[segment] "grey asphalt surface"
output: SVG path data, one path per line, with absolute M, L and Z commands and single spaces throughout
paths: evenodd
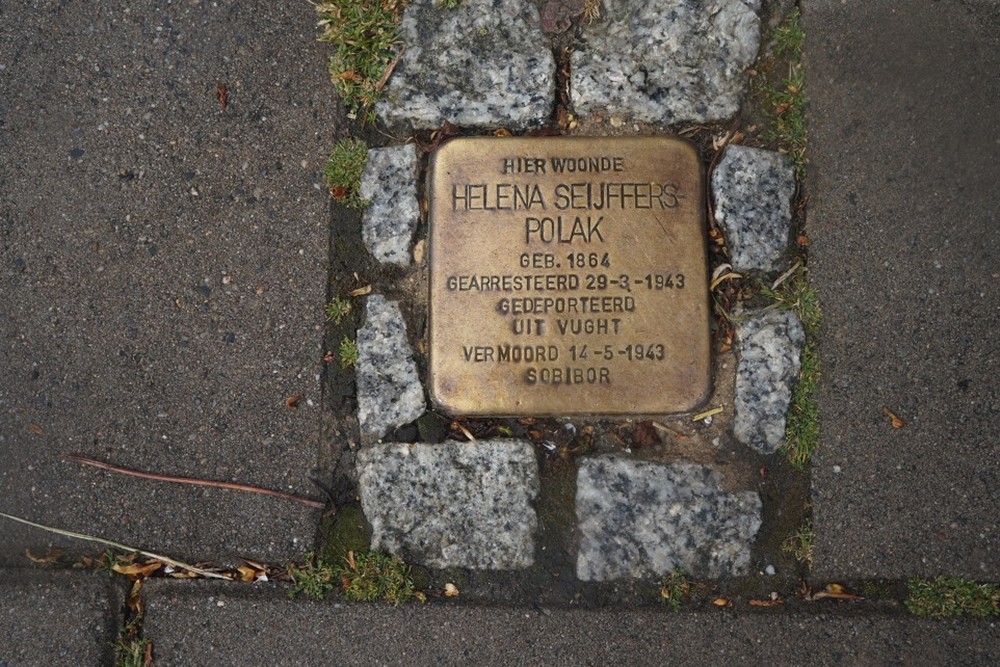
M 96 573 L 49 572 L 0 569 L 0 589 L 2 596 L 0 607 L 0 665 L 14 667 L 25 665 L 72 665 L 76 666 L 113 664 L 114 650 L 126 588 L 124 579 Z
M 318 461 L 322 335 L 328 237 L 327 196 L 319 181 L 340 117 L 309 3 L 38 0 L 0 4 L 0 392 L 0 511 L 190 559 L 233 563 L 240 555 L 274 563 L 299 557 L 312 545 L 318 512 L 270 498 L 129 479 L 61 461 L 69 451 L 157 472 L 243 482 L 318 497 L 307 476 Z M 873 3 L 803 0 L 810 106 L 810 270 L 823 302 L 823 445 L 814 462 L 815 580 L 956 574 L 1000 581 L 997 353 L 1000 188 L 1000 9 L 994 1 L 918 0 Z M 289 600 L 283 586 L 149 580 L 144 634 L 154 642 L 157 664 L 711 664 L 992 665 L 1000 662 L 1000 630 L 994 621 L 926 622 L 905 615 L 898 607 L 817 605 L 815 613 L 737 608 L 675 615 L 658 610 L 546 610 L 435 604 L 398 607 Z M 0 570 L 0 664 L 109 664 L 127 584 L 98 575 Z M 25 548 L 42 554 L 49 543 L 88 553 L 102 549 L 6 522 L 0 525 L 0 565 L 25 565 Z M 885 405 L 906 421 L 895 431 L 881 411 Z M 220 84 L 229 92 L 225 111 L 216 96 Z M 291 395 L 302 395 L 297 411 L 284 407 Z
M 300 557 L 312 545 L 318 511 L 262 496 L 131 479 L 63 462 L 60 457 L 70 452 L 159 473 L 235 481 L 317 497 L 307 475 L 317 464 L 323 324 L 328 251 L 328 195 L 321 183 L 324 159 L 332 146 L 338 104 L 326 71 L 327 49 L 316 42 L 315 12 L 308 2 L 98 2 L 71 0 L 3 3 L 0 38 L 0 303 L 0 510 L 54 526 L 93 534 L 182 558 L 233 562 L 239 555 L 274 561 Z M 88 552 L 101 549 L 5 522 L 0 529 L 0 564 L 24 564 L 23 551 L 53 542 Z M 287 410 L 285 400 L 302 395 L 298 410 Z M 217 92 L 225 85 L 228 104 L 224 111 Z
M 821 409 L 822 444 L 813 462 L 813 503 L 816 538 L 814 575 L 819 578 L 931 576 L 945 574 L 1000 580 L 1000 382 L 1000 358 L 995 333 L 1000 325 L 1000 10 L 998 3 L 918 0 L 845 4 L 837 0 L 803 1 L 810 123 L 809 214 L 811 277 L 823 306 Z M 898 414 L 906 427 L 893 430 L 883 408 Z
M 636 665 L 667 664 L 702 665 L 740 664 L 761 665 L 994 665 L 1000 655 L 1000 628 L 990 621 L 932 622 L 876 613 L 865 617 L 838 614 L 836 605 L 821 608 L 828 613 L 733 612 L 672 613 L 662 608 L 647 610 L 534 610 L 462 606 L 461 602 L 393 607 L 381 604 L 348 605 L 288 599 L 281 589 L 160 580 L 147 582 L 145 636 L 152 641 L 158 667 L 174 665 Z

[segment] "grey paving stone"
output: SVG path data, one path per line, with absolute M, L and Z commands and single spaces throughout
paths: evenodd
M 792 390 L 798 379 L 805 336 L 803 326 L 795 313 L 787 311 L 770 311 L 749 315 L 746 320 L 737 324 L 736 331 L 737 348 L 739 359 L 736 375 L 735 415 L 733 428 L 734 434 L 740 442 L 764 454 L 774 453 L 785 441 L 786 414 L 790 405 Z
M 530 566 L 534 560 L 534 533 L 537 521 L 532 503 L 539 491 L 538 469 L 534 449 L 529 442 L 517 440 L 493 440 L 467 443 L 449 442 L 438 444 L 387 444 L 365 447 L 358 452 L 358 479 L 362 508 L 373 529 L 372 548 L 400 555 L 405 560 L 440 568 L 511 569 Z
M 404 12 L 400 30 L 405 49 L 389 81 L 385 98 L 375 106 L 379 116 L 388 126 L 423 129 L 439 128 L 446 121 L 469 127 L 488 127 L 499 126 L 522 128 L 541 125 L 551 116 L 555 99 L 555 66 L 548 40 L 540 30 L 538 11 L 529 0 L 463 0 L 456 9 L 443 9 L 436 0 L 415 0 Z
M 62 453 L 75 452 L 134 468 L 176 475 L 217 478 L 310 495 L 317 491 L 308 478 L 317 461 L 323 324 L 329 237 L 329 197 L 322 186 L 322 166 L 333 142 L 337 101 L 325 70 L 326 48 L 317 43 L 314 11 L 308 4 L 247 1 L 237 5 L 139 0 L 123 5 L 72 1 L 5 5 L 0 34 L 0 302 L 6 304 L 0 320 L 0 497 L 5 511 L 55 526 L 97 535 L 182 558 L 236 561 L 242 556 L 273 562 L 302 555 L 312 541 L 318 512 L 266 496 L 127 478 L 62 461 Z M 22 526 L 0 525 L 0 563 L 24 563 L 23 550 L 53 542 L 79 550 L 92 548 Z M 225 111 L 217 98 L 218 84 L 229 89 Z M 284 406 L 292 395 L 302 395 L 297 411 Z
M 366 300 L 366 322 L 357 335 L 358 352 L 357 369 L 358 417 L 363 435 L 379 438 L 394 428 L 415 420 L 424 413 L 426 405 L 413 354 L 406 335 L 406 326 L 397 302 L 389 301 L 382 295 L 374 294 Z
M 1000 581 L 1000 436 L 999 357 L 995 334 L 1000 326 L 1000 187 L 1000 133 L 996 119 L 1000 95 L 1000 7 L 994 2 L 892 1 L 845 5 L 835 0 L 816 0 L 802 5 L 809 79 L 810 275 L 825 314 L 819 348 L 822 370 L 820 393 L 821 445 L 813 460 L 815 575 L 822 578 L 933 576 L 943 573 Z M 904 420 L 906 427 L 893 430 L 882 410 L 887 406 Z
M 120 585 L 124 580 L 93 572 L 39 571 L 15 568 L 0 570 L 0 665 L 14 667 L 25 665 L 49 666 L 54 665 L 93 666 L 114 664 L 114 645 L 120 625 L 120 610 L 125 603 L 126 589 Z
M 419 221 L 420 211 L 417 193 L 418 160 L 416 147 L 413 143 L 400 146 L 368 150 L 368 159 L 360 184 L 360 196 L 369 202 L 362 214 L 362 239 L 372 255 L 381 262 L 406 266 L 410 263 L 410 244 L 415 229 Z
M 603 113 L 622 114 L 651 123 L 706 122 L 728 119 L 738 111 L 747 82 L 746 69 L 756 58 L 760 40 L 759 0 L 607 0 L 604 4 L 604 18 L 586 25 L 584 32 L 586 45 L 572 54 L 571 97 L 575 109 L 582 114 Z
M 783 269 L 788 247 L 792 219 L 791 202 L 796 190 L 794 165 L 789 157 L 776 152 L 750 147 L 731 145 L 712 173 L 712 188 L 716 219 L 722 227 L 731 256 L 731 263 L 734 271 L 777 271 Z
M 584 581 L 602 581 L 623 578 L 650 578 L 680 569 L 695 577 L 714 578 L 745 573 L 750 563 L 750 547 L 761 524 L 761 501 L 756 493 L 748 491 L 735 493 L 723 490 L 723 475 L 706 466 L 686 463 L 666 464 L 607 456 L 582 460 L 577 477 L 576 512 L 581 541 L 577 559 L 577 577 Z
M 146 635 L 153 641 L 157 667 L 228 664 L 289 666 L 310 665 L 604 665 L 641 666 L 665 663 L 712 667 L 722 664 L 784 665 L 953 665 L 990 667 L 1000 659 L 1000 642 L 994 622 L 923 621 L 898 615 L 859 615 L 844 607 L 831 614 L 812 606 L 807 612 L 753 613 L 713 610 L 696 613 L 670 613 L 663 609 L 625 610 L 486 608 L 457 603 L 393 606 L 382 604 L 343 605 L 329 601 L 289 600 L 283 588 L 155 580 L 147 583 Z

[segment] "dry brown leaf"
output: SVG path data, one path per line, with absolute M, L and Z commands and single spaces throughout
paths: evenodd
M 40 557 L 33 555 L 30 550 L 25 550 L 25 556 L 33 563 L 41 565 L 49 565 L 55 563 L 64 552 L 60 549 L 52 547 L 48 551 L 46 556 Z
M 285 405 L 288 410 L 296 410 L 302 398 L 302 395 L 294 395 L 285 400 Z
M 732 606 L 732 602 L 728 598 L 722 597 L 716 597 L 712 602 L 713 605 L 717 607 L 728 607 Z
M 156 561 L 148 561 L 145 563 L 134 563 L 130 564 L 114 563 L 111 568 L 116 572 L 131 577 L 146 577 L 162 567 L 163 563 Z
M 336 185 L 330 188 L 331 195 L 337 199 L 342 199 L 347 195 L 347 191 L 346 186 Z
M 887 407 L 883 405 L 883 412 L 886 417 L 888 417 L 891 425 L 895 429 L 900 429 L 905 426 L 905 422 L 900 418 L 891 410 Z
M 752 606 L 768 608 L 780 605 L 784 603 L 784 598 L 780 596 L 767 598 L 751 598 L 748 603 Z
M 226 109 L 228 105 L 228 90 L 225 85 L 221 83 L 217 85 L 216 94 L 222 110 Z
M 236 568 L 239 575 L 240 580 L 246 582 L 253 582 L 257 577 L 257 570 L 247 565 L 241 565 Z
M 444 585 L 444 597 L 455 597 L 459 596 L 460 592 L 456 585 L 449 582 Z
M 142 587 L 142 579 L 136 579 L 131 588 L 127 603 L 130 610 L 137 616 L 141 614 L 142 608 L 140 592 Z
M 366 285 L 350 291 L 348 295 L 353 297 L 366 295 L 372 292 L 372 285 Z
M 655 426 L 651 421 L 642 421 L 635 425 L 631 434 L 631 440 L 633 445 L 637 447 L 646 447 L 658 444 L 662 442 Z
M 30 431 L 36 435 L 43 435 L 45 432 L 43 428 L 37 424 L 33 423 L 28 423 L 27 427 Z

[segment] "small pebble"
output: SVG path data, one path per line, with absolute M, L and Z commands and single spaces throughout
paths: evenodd
M 833 465 L 833 473 L 836 474 L 840 474 L 842 470 L 841 466 L 837 465 Z
M 774 576 L 776 573 L 776 568 L 772 565 L 767 565 L 765 569 L 765 574 L 769 576 Z

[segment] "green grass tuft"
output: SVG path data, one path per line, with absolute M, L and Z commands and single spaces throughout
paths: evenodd
M 342 321 L 352 310 L 352 305 L 349 299 L 345 299 L 338 296 L 326 305 L 325 312 L 328 320 L 332 320 L 338 326 Z
M 798 562 L 807 568 L 811 569 L 813 561 L 813 551 L 814 533 L 811 521 L 807 519 L 800 528 L 783 543 L 781 548 L 783 552 L 791 554 Z
M 359 191 L 361 178 L 367 163 L 368 155 L 367 145 L 362 140 L 343 139 L 335 145 L 327 162 L 324 170 L 326 184 L 335 198 L 346 206 L 353 208 L 364 208 L 368 202 L 361 197 Z
M 357 342 L 345 336 L 340 343 L 339 351 L 340 363 L 342 368 L 347 368 L 354 365 L 357 361 L 359 353 Z
M 308 552 L 302 565 L 292 564 L 288 565 L 288 574 L 294 584 L 288 596 L 293 598 L 301 593 L 314 598 L 321 599 L 329 592 L 337 587 L 340 582 L 334 567 L 328 565 L 313 552 Z
M 366 121 L 374 121 L 373 107 L 383 91 L 386 72 L 396 56 L 395 48 L 399 43 L 397 24 L 407 0 L 323 0 L 315 4 L 321 18 L 319 23 L 323 31 L 320 40 L 333 44 L 336 50 L 328 65 L 334 85 L 350 109 L 352 117 L 361 114 Z
M 930 618 L 946 618 L 966 615 L 982 618 L 1000 615 L 1000 589 L 995 584 L 981 583 L 961 578 L 940 576 L 933 580 L 921 579 L 912 579 L 907 583 L 908 595 L 905 606 L 915 616 Z
M 348 554 L 345 566 L 337 568 L 337 574 L 342 578 L 344 596 L 347 600 L 368 602 L 384 600 L 397 606 L 415 597 L 420 598 L 414 584 L 409 566 L 397 557 L 377 552 L 366 552 L 356 555 Z
M 801 471 L 806 468 L 819 443 L 819 411 L 816 397 L 820 378 L 820 363 L 816 341 L 821 324 L 822 314 L 817 293 L 806 278 L 805 269 L 800 269 L 775 290 L 763 285 L 762 293 L 773 301 L 780 309 L 794 311 L 802 322 L 806 336 L 806 343 L 802 351 L 799 378 L 794 388 L 786 423 L 786 440 L 783 450 L 792 466 Z
M 773 33 L 774 50 L 777 56 L 788 60 L 788 75 L 782 78 L 777 85 L 767 86 L 764 91 L 767 110 L 773 117 L 773 124 L 764 139 L 776 145 L 777 149 L 792 158 L 800 177 L 804 175 L 806 160 L 805 154 L 808 141 L 808 135 L 805 113 L 806 100 L 804 71 L 801 62 L 805 34 L 800 23 L 800 13 L 796 7 Z
M 659 593 L 661 602 L 675 612 L 679 611 L 683 602 L 690 597 L 692 589 L 692 585 L 685 573 L 680 570 L 674 570 L 669 574 L 662 577 L 660 581 L 660 589 Z
M 801 58 L 805 37 L 805 33 L 801 26 L 801 14 L 797 7 L 792 9 L 785 21 L 773 31 L 773 39 L 777 55 L 787 55 L 797 61 Z

